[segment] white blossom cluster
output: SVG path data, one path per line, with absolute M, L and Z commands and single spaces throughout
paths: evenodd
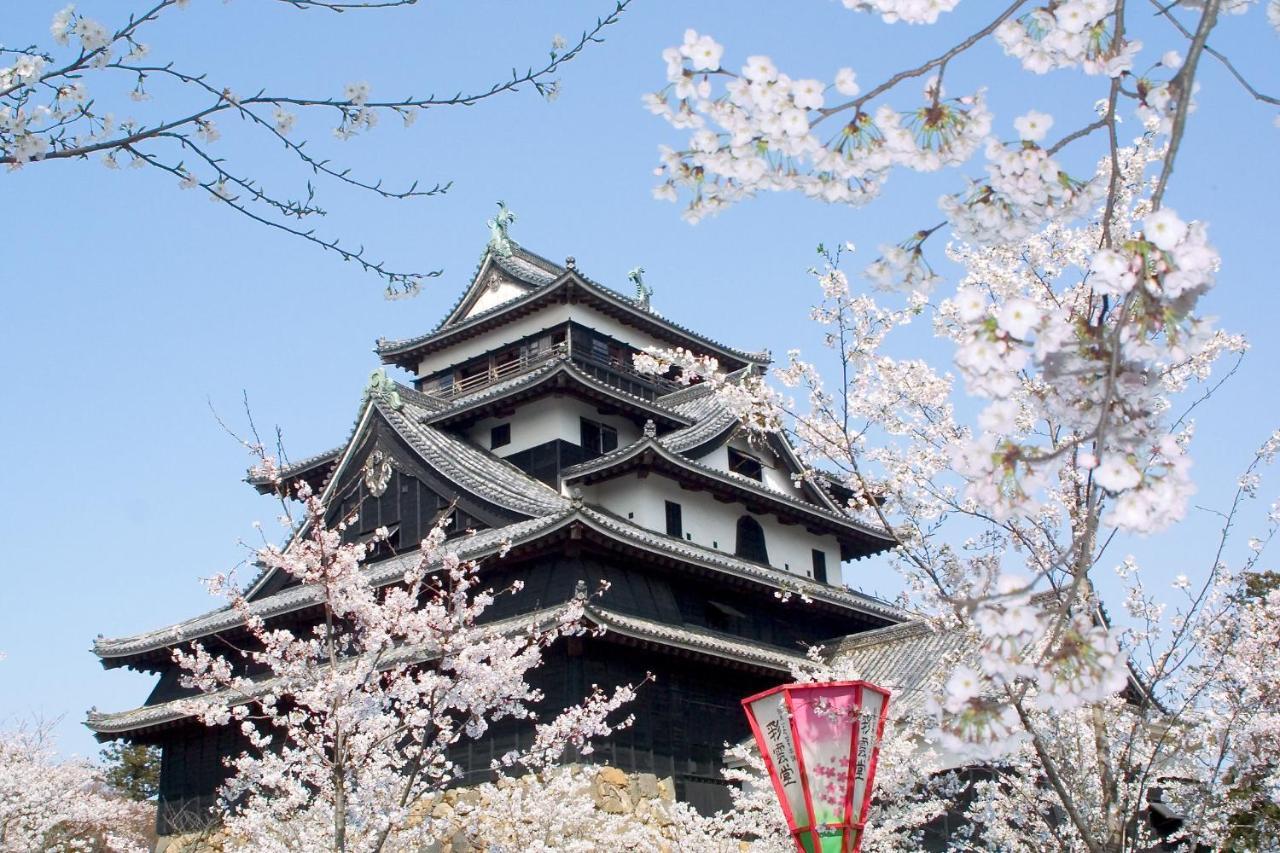
M 108 853 L 144 853 L 150 849 L 147 834 L 154 819 L 154 806 L 130 800 L 107 787 L 100 769 L 81 759 L 59 760 L 48 725 L 36 725 L 0 732 L 0 852 L 21 853 L 38 850 L 53 853 L 88 853 L 93 850 Z
M 946 98 L 939 80 L 931 79 L 925 87 L 923 106 L 903 112 L 883 105 L 868 113 L 859 108 L 840 126 L 826 120 L 840 100 L 856 97 L 860 90 L 853 69 L 841 69 L 831 83 L 813 79 L 792 79 L 764 55 L 749 56 L 737 75 L 722 68 L 723 47 L 708 36 L 689 29 L 681 46 L 669 48 L 662 54 L 667 65 L 667 88 L 644 97 L 647 107 L 677 128 L 692 130 L 686 150 L 663 149 L 658 174 L 663 180 L 653 192 L 657 198 L 676 201 L 680 187 L 692 195 L 686 215 L 692 221 L 763 191 L 799 191 L 825 201 L 861 205 L 876 196 L 889 170 L 895 165 L 926 172 L 967 161 L 990 130 L 991 119 L 981 92 L 958 98 Z M 713 96 L 712 77 L 728 77 L 723 94 Z
M 110 112 L 93 112 L 87 87 L 80 75 L 70 75 L 54 70 L 54 59 L 50 54 L 29 49 L 16 51 L 14 64 L 0 67 L 0 154 L 12 169 L 43 157 L 56 145 L 88 146 L 105 139 L 118 129 L 118 123 Z M 79 51 L 76 67 L 103 69 L 119 58 L 131 61 L 143 58 L 148 52 L 147 45 L 128 35 L 114 33 L 102 24 L 77 12 L 74 5 L 68 5 L 54 15 L 49 29 L 54 42 L 63 47 L 74 45 Z M 133 99 L 145 99 L 145 92 L 139 79 Z M 74 125 L 78 131 L 69 137 L 62 129 Z M 38 102 L 37 97 L 46 92 L 48 101 Z M 55 76 L 52 83 L 44 82 L 48 74 Z
M 953 754 L 992 755 L 1018 750 L 1026 731 L 1009 697 L 1016 696 L 1028 712 L 1059 714 L 1106 699 L 1124 687 L 1129 670 L 1116 634 L 1099 622 L 1096 595 L 1073 580 L 1075 563 L 1096 546 L 1078 540 L 1089 529 L 1154 533 L 1182 519 L 1193 488 L 1186 446 L 1190 432 L 1172 429 L 1168 413 L 1175 395 L 1191 381 L 1204 379 L 1217 357 L 1243 348 L 1243 341 L 1214 331 L 1196 312 L 1197 301 L 1213 284 L 1218 261 L 1201 224 L 1185 222 L 1167 207 L 1151 212 L 1143 176 L 1165 153 L 1150 133 L 1120 152 L 1111 222 L 1075 227 L 1076 201 L 1044 205 L 1043 222 L 1015 229 L 1012 237 L 954 246 L 950 256 L 967 270 L 954 296 L 935 305 L 934 332 L 955 344 L 955 366 L 967 392 L 985 404 L 971 427 L 957 421 L 953 382 L 919 359 L 896 359 L 883 352 L 885 337 L 929 308 L 926 293 L 916 290 L 901 310 L 887 310 L 870 297 L 853 294 L 833 252 L 826 268 L 813 270 L 825 299 L 814 315 L 845 366 L 845 386 L 824 391 L 819 371 L 793 353 L 776 378 L 809 393 L 807 414 L 760 382 L 748 384 L 717 374 L 715 365 L 677 353 L 649 354 L 638 367 L 660 372 L 677 363 L 686 382 L 701 377 L 722 394 L 751 430 L 790 429 L 812 465 L 838 464 L 855 495 L 877 494 L 879 501 L 855 501 L 849 508 L 893 530 L 911 589 L 921 605 L 962 620 L 976 638 L 976 653 L 939 692 L 940 736 Z M 979 519 L 992 529 L 971 544 L 931 544 L 931 530 L 951 516 Z M 1042 155 L 1035 143 L 1051 120 L 1033 113 L 1016 123 L 1025 141 L 1009 155 Z M 913 264 L 909 249 L 877 262 L 898 269 Z M 1056 578 L 1066 590 L 1043 600 L 1045 578 Z M 1093 182 L 1106 183 L 1112 168 L 1107 160 Z
M 982 245 L 1020 240 L 1029 236 L 1052 217 L 1073 219 L 1084 214 L 1096 204 L 1099 188 L 1099 183 L 1074 181 L 1038 142 L 1052 123 L 1052 118 L 1033 112 L 1017 121 L 1037 123 L 1023 132 L 1023 140 L 1013 147 L 994 140 L 987 141 L 988 179 L 984 183 L 974 182 L 964 194 L 943 196 L 939 203 L 956 235 L 969 242 Z
M 212 591 L 229 596 L 253 640 L 244 650 L 209 649 L 200 643 L 173 652 L 186 684 L 201 693 L 185 703 L 187 712 L 211 726 L 237 725 L 250 747 L 231 761 L 232 775 L 220 792 L 219 808 L 234 849 L 268 851 L 311 849 L 415 849 L 436 839 L 440 827 L 414 810 L 415 803 L 453 783 L 458 772 L 448 750 L 461 739 L 482 737 L 494 720 L 531 718 L 540 693 L 527 684 L 526 675 L 541 662 L 541 650 L 561 636 L 580 634 L 585 598 L 576 598 L 526 630 L 505 632 L 477 621 L 498 593 L 481 586 L 477 567 L 445 546 L 446 516 L 421 544 L 421 553 L 394 585 L 376 588 L 362 566 L 371 544 L 344 540 L 354 516 L 328 528 L 326 504 L 303 484 L 297 495 L 307 510 L 303 527 L 286 548 L 267 546 L 257 554 L 263 566 L 320 591 L 325 616 L 315 627 L 295 630 L 266 624 L 225 576 L 212 579 Z M 609 695 L 599 689 L 558 718 L 538 725 L 532 749 L 504 756 L 502 767 L 545 768 L 570 744 L 588 753 L 590 739 L 630 725 L 630 718 L 611 723 L 608 717 L 634 696 L 634 687 L 625 684 Z M 276 469 L 266 459 L 262 470 Z
M 865 11 L 879 14 L 886 23 L 904 22 L 910 24 L 932 24 L 936 22 L 940 14 L 951 11 L 959 4 L 959 0 L 842 0 L 844 7 L 854 11 Z
M 1114 27 L 1108 20 L 1113 14 L 1114 4 L 1105 0 L 1068 0 L 1062 3 L 1052 3 L 1005 22 L 996 30 L 996 37 L 1008 54 L 1019 59 L 1026 70 L 1041 74 L 1057 68 L 1081 67 L 1087 74 L 1105 74 L 1114 78 L 1132 69 L 1135 55 L 1141 50 L 1142 42 L 1115 39 Z

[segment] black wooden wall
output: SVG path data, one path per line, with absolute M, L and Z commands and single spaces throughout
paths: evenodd
M 614 735 L 580 760 L 607 763 L 625 770 L 673 777 L 678 795 L 705 811 L 729 804 L 720 777 L 724 747 L 749 735 L 739 703 L 742 698 L 785 680 L 785 674 L 743 668 L 734 662 L 692 656 L 677 650 L 643 646 L 619 634 L 561 640 L 544 657 L 544 664 L 532 674 L 531 682 L 546 694 L 539 713 L 545 718 L 583 699 L 595 683 L 608 690 L 622 683 L 638 684 L 651 672 L 655 681 L 645 685 L 629 711 L 637 716 L 635 726 Z M 603 579 L 611 588 L 597 600 L 602 607 L 676 627 L 715 632 L 729 638 L 797 652 L 819 640 L 881 626 L 885 621 L 793 601 L 785 604 L 776 600 L 768 590 L 692 573 L 687 567 L 661 565 L 590 548 L 577 555 L 548 554 L 519 561 L 494 561 L 486 570 L 489 584 L 500 589 L 519 579 L 526 585 L 517 596 L 500 596 L 485 616 L 496 619 L 568 601 L 582 579 L 592 591 Z M 243 741 L 233 729 L 207 730 L 193 725 L 156 733 L 152 739 L 163 746 L 159 831 L 163 834 L 187 830 L 204 819 L 225 773 L 221 758 L 243 750 Z M 506 721 L 495 725 L 483 740 L 459 743 L 455 757 L 466 773 L 464 783 L 489 778 L 491 761 L 531 741 L 533 729 L 529 721 Z

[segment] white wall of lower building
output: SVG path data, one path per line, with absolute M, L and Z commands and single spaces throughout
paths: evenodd
M 737 520 L 747 512 L 741 504 L 719 502 L 708 493 L 685 490 L 675 481 L 659 474 L 651 474 L 643 478 L 633 475 L 613 479 L 584 488 L 583 497 L 590 503 L 595 503 L 643 527 L 666 535 L 666 500 L 680 504 L 685 538 L 697 544 L 730 554 L 735 551 Z M 812 549 L 822 550 L 826 555 L 828 582 L 838 586 L 842 583 L 839 543 L 834 536 L 812 534 L 802 525 L 783 525 L 774 515 L 756 515 L 756 519 L 764 531 L 770 566 L 806 577 L 812 577 Z

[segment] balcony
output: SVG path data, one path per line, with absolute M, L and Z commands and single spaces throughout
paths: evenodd
M 500 362 L 491 361 L 487 368 L 463 379 L 454 379 L 446 384 L 434 385 L 425 382 L 419 389 L 441 400 L 451 400 L 483 390 L 496 384 L 532 371 L 554 360 L 570 357 L 576 367 L 601 382 L 629 394 L 649 401 L 679 388 L 678 384 L 662 378 L 639 373 L 633 368 L 628 357 L 605 356 L 577 342 L 556 344 L 533 354 L 522 352 L 519 357 Z

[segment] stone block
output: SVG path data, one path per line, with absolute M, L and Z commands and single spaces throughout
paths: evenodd
M 600 769 L 597 776 L 597 780 L 619 787 L 626 787 L 629 783 L 627 776 L 624 772 L 615 767 L 605 766 Z
M 657 778 L 654 774 L 648 773 L 641 773 L 636 775 L 635 780 L 635 787 L 639 797 L 650 799 L 657 799 L 660 795 Z

